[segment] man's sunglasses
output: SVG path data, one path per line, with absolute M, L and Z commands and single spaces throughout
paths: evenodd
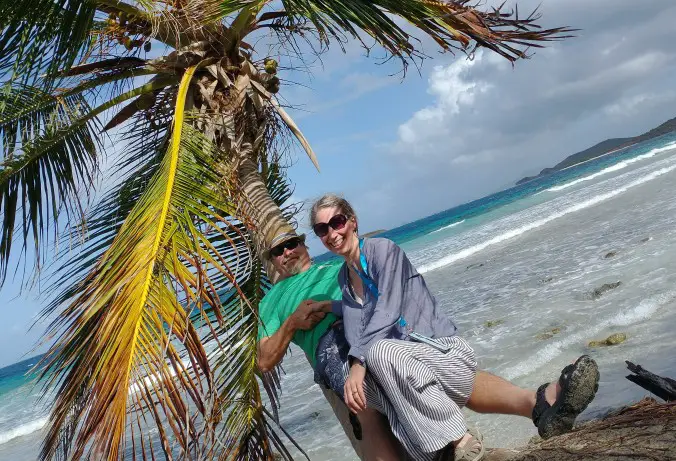
M 282 255 L 286 249 L 292 250 L 298 247 L 300 240 L 299 238 L 293 238 L 282 243 L 274 247 L 270 251 L 270 255 L 273 257 L 278 257 Z
M 343 214 L 337 214 L 332 217 L 327 223 L 317 223 L 313 226 L 313 230 L 316 235 L 321 238 L 327 235 L 329 231 L 329 226 L 335 230 L 343 229 L 349 219 Z

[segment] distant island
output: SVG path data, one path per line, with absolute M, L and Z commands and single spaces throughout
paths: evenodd
M 584 162 L 603 156 L 628 147 L 632 145 L 676 131 L 676 118 L 674 118 L 645 133 L 635 137 L 627 138 L 616 138 L 605 140 L 586 150 L 571 155 L 564 160 L 553 167 L 543 169 L 538 175 L 523 178 L 515 184 L 518 185 L 525 183 L 534 179 L 549 175 L 556 172 L 575 165 Z
M 362 235 L 359 236 L 363 238 L 372 237 L 381 234 L 387 231 L 386 229 L 381 229 L 373 231 L 372 231 Z

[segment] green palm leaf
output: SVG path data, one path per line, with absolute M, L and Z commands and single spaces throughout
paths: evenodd
M 96 124 L 85 117 L 91 110 L 83 96 L 75 94 L 64 98 L 55 97 L 33 87 L 20 85 L 15 87 L 11 93 L 0 95 L 0 139 L 2 151 L 2 161 L 0 165 L 0 211 L 3 217 L 0 233 L 3 239 L 0 245 L 0 279 L 4 280 L 11 251 L 17 220 L 25 246 L 31 235 L 34 244 L 36 265 L 40 265 L 42 249 L 49 243 L 49 228 L 53 225 L 55 234 L 58 230 L 58 220 L 62 212 L 69 216 L 74 214 L 81 215 L 81 187 L 90 185 L 97 167 L 97 140 L 95 132 Z
M 284 10 L 273 14 L 263 12 L 256 25 L 251 21 L 242 24 L 240 35 L 261 26 L 271 27 L 290 38 L 296 31 L 305 29 L 309 25 L 318 32 L 320 40 L 327 45 L 333 40 L 344 41 L 344 34 L 362 42 L 366 48 L 371 48 L 363 40 L 361 32 L 365 32 L 392 55 L 401 58 L 405 65 L 409 58 L 424 57 L 419 48 L 418 41 L 395 22 L 394 17 L 400 17 L 433 40 L 445 50 L 459 49 L 469 53 L 477 46 L 486 47 L 512 61 L 525 57 L 524 49 L 530 46 L 539 47 L 541 42 L 566 38 L 572 29 L 564 27 L 542 30 L 536 23 L 540 18 L 536 11 L 527 17 L 519 17 L 517 12 L 504 11 L 504 5 L 481 12 L 471 0 L 340 0 L 336 1 L 316 0 L 281 0 Z
M 96 3 L 92 0 L 77 1 L 71 0 L 36 0 L 24 1 L 0 0 L 0 29 L 2 33 L 0 40 L 0 74 L 9 75 L 9 80 L 19 79 L 23 82 L 34 82 L 44 72 L 51 77 L 56 76 L 58 70 L 70 66 L 87 46 L 89 32 L 92 25 L 96 9 Z
M 83 82 L 72 89 L 50 94 L 32 86 L 16 85 L 10 94 L 0 94 L 0 139 L 2 143 L 2 162 L 0 166 L 0 211 L 4 212 L 0 233 L 3 238 L 0 244 L 0 284 L 4 281 L 13 243 L 17 213 L 21 211 L 21 237 L 25 246 L 32 237 L 35 254 L 36 267 L 40 267 L 41 249 L 49 244 L 49 226 L 53 224 L 55 239 L 58 231 L 60 213 L 65 212 L 67 224 L 75 217 L 82 217 L 79 189 L 90 190 L 98 164 L 96 155 L 98 143 L 96 134 L 97 118 L 100 114 L 127 100 L 158 92 L 176 83 L 177 77 L 170 75 L 161 75 L 138 87 L 120 94 L 92 109 L 82 93 L 88 90 L 131 75 L 125 70 L 121 76 L 101 76 Z

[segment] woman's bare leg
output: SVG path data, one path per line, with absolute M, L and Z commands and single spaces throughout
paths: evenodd
M 358 418 L 362 426 L 362 448 L 366 461 L 399 461 L 404 459 L 402 447 L 392 432 L 386 417 L 377 411 L 372 409 L 367 409 L 359 414 Z
M 530 419 L 536 402 L 536 391 L 523 389 L 499 377 L 483 371 L 477 371 L 473 391 L 466 405 L 470 409 L 479 413 L 493 413 L 524 416 Z M 559 382 L 552 382 L 545 391 L 546 399 L 550 404 L 554 403 L 560 390 Z

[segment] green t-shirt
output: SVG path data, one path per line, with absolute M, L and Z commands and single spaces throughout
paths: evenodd
M 301 301 L 308 299 L 318 301 L 342 299 L 342 293 L 337 281 L 337 276 L 342 264 L 314 264 L 306 271 L 277 283 L 264 297 L 259 304 L 259 315 L 261 323 L 258 330 L 258 340 L 265 337 L 269 337 L 277 331 L 288 317 L 295 311 Z M 312 329 L 308 331 L 297 330 L 292 340 L 297 345 L 309 356 L 314 367 L 315 362 L 315 353 L 320 338 L 337 318 L 332 314 L 327 314 L 325 318 Z

